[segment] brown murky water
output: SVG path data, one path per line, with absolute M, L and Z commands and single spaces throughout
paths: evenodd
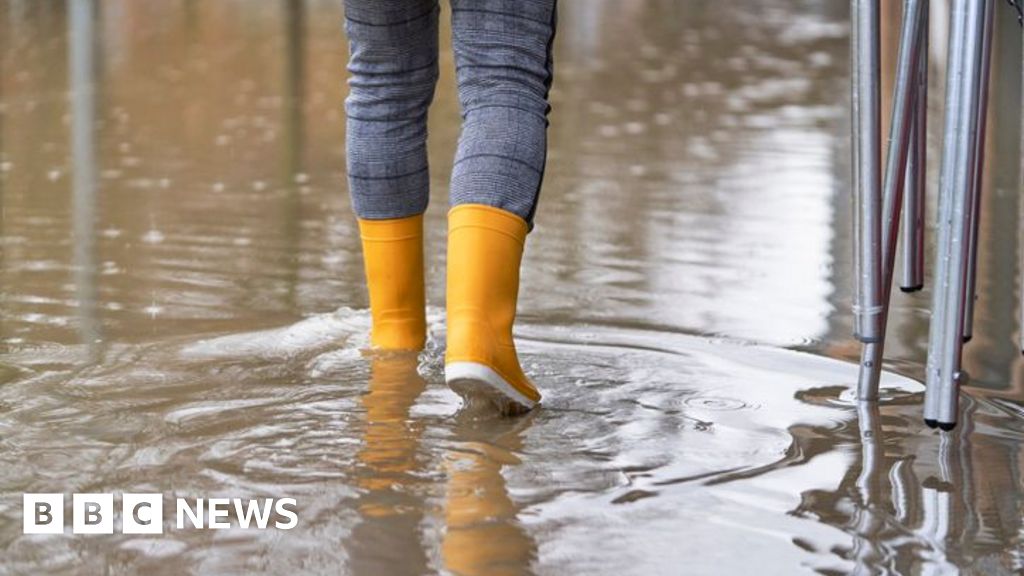
M 430 122 L 435 200 L 428 213 L 430 344 L 421 357 L 366 355 L 368 317 L 358 241 L 345 190 L 342 107 L 346 53 L 339 1 L 102 1 L 91 18 L 85 2 L 0 1 L 0 573 L 296 574 L 949 573 L 1018 574 L 1024 567 L 1024 366 L 1016 345 L 1018 308 L 1020 32 L 1006 11 L 1000 23 L 981 250 L 976 334 L 964 360 L 972 378 L 958 431 L 941 435 L 920 423 L 929 293 L 896 297 L 890 329 L 890 369 L 880 407 L 858 407 L 852 396 L 858 345 L 850 339 L 850 200 L 848 130 L 848 3 L 838 1 L 562 0 L 548 176 L 536 229 L 529 242 L 517 334 L 527 369 L 547 394 L 543 408 L 520 420 L 464 412 L 442 377 L 445 192 L 459 122 L 449 55 Z M 176 530 L 169 510 L 163 536 L 27 536 L 20 533 L 23 492 L 162 492 L 167 497 L 296 497 L 300 523 L 294 530 Z M 938 158 L 945 10 L 941 1 L 934 9 L 932 159 Z

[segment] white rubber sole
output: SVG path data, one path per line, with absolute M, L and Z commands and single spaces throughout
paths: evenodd
M 522 394 L 491 368 L 483 364 L 472 362 L 453 362 L 445 366 L 445 377 L 447 385 L 463 398 L 470 399 L 477 397 L 483 397 L 489 400 L 505 413 L 521 413 L 533 409 L 537 403 Z

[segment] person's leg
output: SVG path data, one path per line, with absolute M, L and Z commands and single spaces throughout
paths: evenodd
M 540 399 L 539 393 L 520 368 L 512 336 L 517 302 L 520 264 L 526 235 L 532 222 L 545 166 L 548 93 L 552 78 L 551 49 L 555 31 L 555 0 L 452 0 L 454 48 L 460 99 L 464 122 L 452 175 L 448 246 L 446 382 L 463 396 L 485 395 L 507 413 L 531 409 Z
M 376 348 L 421 349 L 425 339 L 424 285 L 422 243 L 422 216 L 429 199 L 429 177 L 426 145 L 427 113 L 432 100 L 438 74 L 438 5 L 436 0 L 345 0 L 345 25 L 350 47 L 350 91 L 345 103 L 347 119 L 347 165 L 350 194 L 360 228 L 373 323 L 372 342 Z
M 548 95 L 552 80 L 552 46 L 555 32 L 556 0 L 451 0 L 453 44 L 463 125 L 452 174 L 450 197 L 452 206 L 467 204 L 484 204 L 513 213 L 531 224 L 545 168 L 547 147 Z

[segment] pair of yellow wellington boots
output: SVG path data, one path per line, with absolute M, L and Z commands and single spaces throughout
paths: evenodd
M 463 204 L 449 211 L 447 275 L 447 347 L 445 359 L 445 375 L 448 386 L 465 398 L 487 398 L 504 413 L 521 413 L 531 409 L 540 401 L 540 394 L 521 369 L 512 337 L 519 285 L 519 271 L 528 225 L 523 219 L 507 211 L 485 205 Z M 372 318 L 371 343 L 378 349 L 421 349 L 425 341 L 425 325 L 422 216 L 388 220 L 359 220 Z

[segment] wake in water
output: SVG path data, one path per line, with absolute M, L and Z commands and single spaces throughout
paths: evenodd
M 944 567 L 953 553 L 943 542 L 968 535 L 971 525 L 941 520 L 978 513 L 936 496 L 961 488 L 971 448 L 1024 440 L 1019 415 L 995 401 L 968 399 L 970 444 L 957 438 L 941 439 L 920 428 L 916 414 L 922 387 L 912 380 L 887 373 L 881 408 L 866 408 L 853 399 L 857 366 L 811 354 L 677 333 L 589 324 L 571 328 L 524 322 L 517 333 L 527 371 L 546 391 L 541 409 L 523 418 L 504 418 L 462 402 L 443 384 L 443 310 L 431 309 L 429 346 L 421 355 L 368 352 L 368 313 L 345 308 L 275 329 L 110 347 L 98 365 L 76 363 L 74 347 L 35 347 L 29 364 L 18 351 L 1 357 L 8 380 L 0 389 L 0 483 L 6 492 L 42 492 L 55 485 L 77 490 L 105 489 L 298 498 L 301 522 L 295 538 L 275 539 L 266 533 L 244 532 L 211 548 L 201 534 L 182 532 L 159 546 L 119 533 L 96 542 L 102 549 L 131 551 L 130 567 L 141 569 L 169 559 L 184 565 L 240 569 L 232 559 L 271 552 L 279 562 L 312 555 L 325 566 L 352 565 L 363 571 L 391 569 L 386 548 L 402 545 L 425 553 L 401 556 L 416 571 L 428 570 L 431 550 L 447 551 L 446 566 L 473 561 L 457 554 L 501 533 L 509 544 L 491 562 L 540 562 L 555 572 L 584 565 L 597 571 L 658 570 L 682 561 L 697 569 L 748 569 L 754 557 L 824 570 L 849 571 L 859 564 L 907 554 Z M 0 532 L 13 565 L 71 571 L 77 556 L 64 540 L 27 540 L 9 527 Z M 722 549 L 757 549 L 757 555 L 711 558 L 705 554 L 710 538 Z M 339 542 L 346 559 L 301 545 L 326 538 Z M 271 562 L 246 571 L 271 573 L 284 564 Z M 18 510 L 8 507 L 0 512 L 16 528 Z

